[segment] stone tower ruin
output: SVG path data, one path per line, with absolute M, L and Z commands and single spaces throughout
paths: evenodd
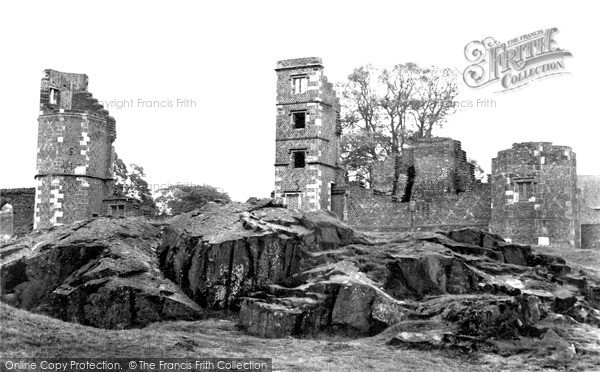
M 492 160 L 492 213 L 490 227 L 492 231 L 519 243 L 545 245 L 552 244 L 567 245 L 575 248 L 580 246 L 580 228 L 578 216 L 576 156 L 570 147 L 554 145 L 548 142 L 527 142 L 513 144 L 511 149 L 500 151 L 497 157 Z
M 409 151 L 414 170 L 414 183 L 411 193 L 411 200 L 432 200 L 443 198 L 449 194 L 457 194 L 471 189 L 475 181 L 473 165 L 467 162 L 466 152 L 462 150 L 461 142 L 450 138 L 438 137 L 418 139 Z
M 311 57 L 278 61 L 275 70 L 277 74 L 275 186 L 275 199 L 291 208 L 308 210 L 337 209 L 336 186 L 340 180 L 340 169 L 338 164 L 339 152 L 339 137 L 341 133 L 339 118 L 340 104 L 332 85 L 323 74 L 323 66 L 320 58 Z
M 112 193 L 112 165 L 114 156 L 113 143 L 116 137 L 115 121 L 92 94 L 87 91 L 88 77 L 84 74 L 65 73 L 53 70 L 45 70 L 41 82 L 36 176 L 34 229 L 50 227 L 85 219 L 102 214 L 103 200 Z

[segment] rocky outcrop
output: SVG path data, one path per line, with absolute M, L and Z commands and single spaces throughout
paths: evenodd
M 118 329 L 144 326 L 152 322 L 173 319 L 193 320 L 201 317 L 204 310 L 186 296 L 173 282 L 165 278 L 159 269 L 155 251 L 162 241 L 162 229 L 139 219 L 110 219 L 102 218 L 68 226 L 55 228 L 39 233 L 35 233 L 11 245 L 15 253 L 7 258 L 0 267 L 2 301 L 18 307 L 91 326 Z
M 527 338 L 558 345 L 568 354 L 576 341 L 562 342 L 549 332 L 565 325 L 556 323 L 559 318 L 570 324 L 600 326 L 600 287 L 598 278 L 570 266 L 559 257 L 534 252 L 531 247 L 506 242 L 499 236 L 475 229 L 465 229 L 448 232 L 423 232 L 396 234 L 374 240 L 355 231 L 326 212 L 306 212 L 284 209 L 268 200 L 253 200 L 248 203 L 210 203 L 201 209 L 163 221 L 152 223 L 142 219 L 121 219 L 99 218 L 73 225 L 33 233 L 0 248 L 1 300 L 15 306 L 92 326 L 107 328 L 141 327 L 152 322 L 173 319 L 196 319 L 211 311 L 223 309 L 239 311 L 239 325 L 252 335 L 271 338 L 298 336 L 325 331 L 357 336 L 381 335 L 390 345 L 473 348 L 489 347 L 513 340 Z
M 202 316 L 204 309 L 238 309 L 244 295 L 273 284 L 281 284 L 294 275 L 310 267 L 316 252 L 355 243 L 370 244 L 369 240 L 326 212 L 301 213 L 277 207 L 269 200 L 256 200 L 252 203 L 211 203 L 199 210 L 175 217 L 171 220 L 152 223 L 139 218 L 125 219 L 98 218 L 81 223 L 37 232 L 0 248 L 4 255 L 0 260 L 1 300 L 14 306 L 51 315 L 62 319 L 103 328 L 123 328 L 140 327 L 155 321 L 174 319 L 196 319 Z M 299 306 L 299 301 L 292 299 L 293 306 Z
M 184 292 L 202 306 L 217 309 L 239 307 L 239 299 L 250 292 L 275 284 L 281 284 L 288 278 L 311 267 L 314 255 L 323 250 L 332 250 L 354 243 L 368 244 L 369 240 L 326 212 L 298 212 L 274 206 L 268 202 L 251 204 L 231 203 L 224 206 L 210 204 L 200 210 L 177 216 L 170 221 L 163 245 L 158 249 L 162 270 L 182 288 Z
M 272 313 L 277 313 L 277 321 L 256 331 L 251 305 L 243 307 L 244 317 L 240 317 L 240 322 L 250 333 L 266 337 L 278 337 L 316 332 L 323 328 L 336 329 L 359 335 L 374 335 L 387 328 L 420 322 L 429 326 L 416 332 L 404 331 L 391 336 L 391 343 L 421 344 L 425 342 L 438 346 L 442 344 L 465 345 L 486 344 L 488 339 L 513 339 L 517 337 L 542 337 L 548 329 L 540 326 L 540 321 L 553 314 L 562 314 L 580 323 L 597 324 L 600 314 L 594 304 L 596 291 L 588 286 L 583 273 L 575 273 L 558 257 L 535 254 L 529 246 L 506 243 L 500 237 L 478 230 L 466 229 L 457 232 L 404 234 L 402 238 L 367 246 L 363 244 L 353 244 L 333 250 L 319 252 L 319 258 L 309 270 L 295 274 L 286 283 L 288 288 L 277 288 L 245 300 L 245 304 L 260 304 L 261 320 L 266 323 Z M 328 299 L 312 304 L 311 313 L 317 310 L 322 314 L 331 314 L 328 323 L 318 322 L 318 328 L 298 327 L 306 313 L 304 307 L 287 306 L 285 313 L 270 305 L 279 303 L 279 295 L 302 297 L 318 294 Z M 277 324 L 286 324 L 285 330 L 278 328 Z

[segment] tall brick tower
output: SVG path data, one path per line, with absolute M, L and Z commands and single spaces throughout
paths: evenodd
M 332 209 L 332 197 L 340 180 L 340 169 L 338 165 L 340 126 L 339 119 L 340 105 L 332 85 L 323 74 L 323 66 L 320 58 L 311 57 L 279 61 L 275 70 L 277 74 L 277 94 L 275 184 L 275 199 L 293 208 L 308 210 Z
M 513 144 L 512 148 L 499 152 L 497 157 L 492 160 L 492 218 L 489 226 L 492 231 L 519 243 L 544 245 L 559 244 L 574 247 L 580 247 L 580 227 L 578 213 L 576 164 L 576 156 L 570 147 L 554 145 L 548 142 L 527 142 Z
M 38 120 L 38 138 L 34 228 L 45 228 L 88 218 L 96 214 L 102 214 L 102 200 L 112 193 L 112 166 L 114 155 L 112 144 L 116 137 L 115 121 L 97 100 L 87 90 L 88 78 L 85 74 L 64 73 L 53 70 L 45 70 L 41 81 L 40 104 L 40 114 Z

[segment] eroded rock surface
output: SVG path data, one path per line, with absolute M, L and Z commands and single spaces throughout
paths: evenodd
M 8 304 L 68 320 L 103 328 L 126 328 L 143 326 L 151 322 L 173 319 L 198 319 L 207 310 L 229 309 L 239 312 L 239 324 L 252 335 L 271 338 L 306 335 L 323 331 L 342 332 L 348 335 L 385 337 L 388 344 L 421 347 L 457 347 L 462 349 L 522 347 L 535 344 L 560 347 L 564 356 L 595 347 L 576 339 L 574 330 L 600 326 L 600 285 L 597 277 L 568 265 L 563 258 L 534 252 L 531 247 L 506 242 L 499 236 L 475 229 L 440 232 L 401 233 L 375 239 L 355 231 L 326 212 L 303 212 L 284 209 L 268 200 L 254 200 L 250 203 L 209 204 L 201 209 L 159 222 L 151 222 L 141 219 L 96 219 L 73 225 L 36 232 L 0 248 L 1 299 Z
M 191 320 L 201 318 L 203 309 L 192 301 L 171 281 L 165 278 L 159 269 L 155 250 L 162 242 L 162 229 L 140 219 L 113 219 L 101 218 L 35 233 L 11 245 L 17 253 L 6 258 L 0 267 L 2 301 L 18 307 L 91 326 L 118 329 L 144 326 L 155 321 L 178 319 Z

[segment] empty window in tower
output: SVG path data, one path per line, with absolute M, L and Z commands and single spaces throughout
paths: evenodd
M 302 150 L 304 151 L 293 151 L 292 154 L 293 160 L 293 164 L 294 168 L 305 168 L 306 164 L 306 151 Z
M 294 76 L 296 77 L 292 77 L 292 81 L 293 89 L 294 94 L 303 93 L 307 90 L 308 78 L 305 76 Z
M 49 103 L 50 104 L 54 105 L 58 104 L 58 99 L 59 93 L 58 89 L 50 88 Z
M 306 124 L 306 112 L 293 112 L 292 115 L 292 119 L 294 128 L 299 129 L 305 128 Z
M 519 181 L 515 182 L 515 188 L 514 192 L 518 195 L 518 199 L 514 201 L 528 201 L 532 197 L 534 197 L 536 192 L 536 187 L 535 182 L 528 180 L 530 181 Z

